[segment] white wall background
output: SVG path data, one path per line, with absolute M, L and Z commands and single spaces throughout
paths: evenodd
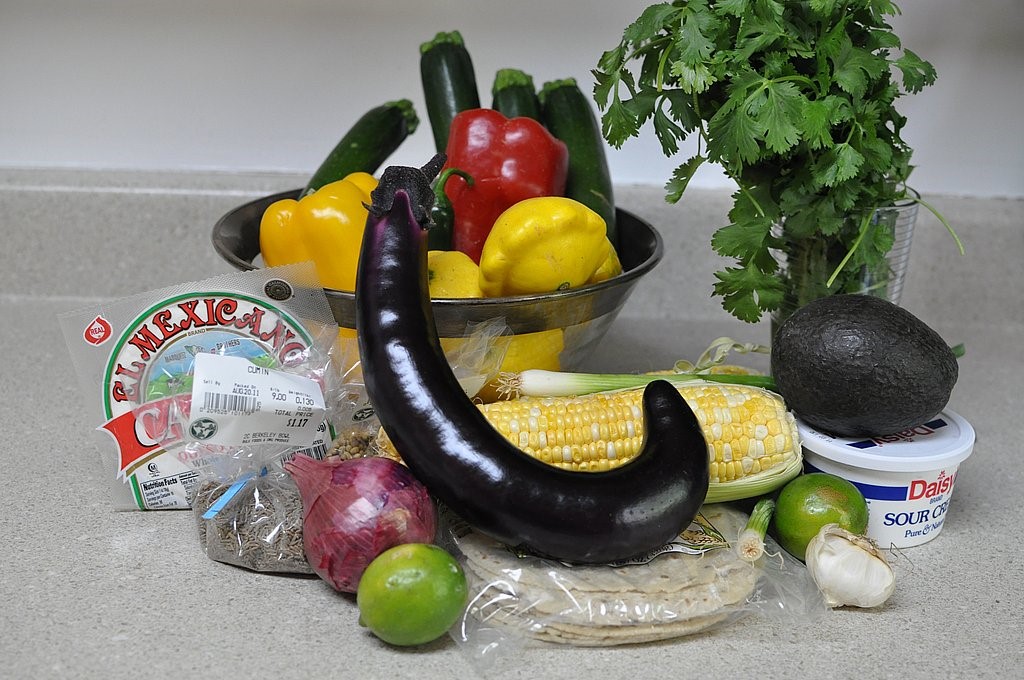
M 532 74 L 538 85 L 552 79 L 575 76 L 589 93 L 591 68 L 649 2 L 607 0 L 0 0 L 0 167 L 69 167 L 163 170 L 193 169 L 311 171 L 348 126 L 369 107 L 393 98 L 412 98 L 424 123 L 391 161 L 417 165 L 432 153 L 432 143 L 419 84 L 418 45 L 439 31 L 459 29 L 472 53 L 483 98 L 488 104 L 491 79 L 498 68 L 516 66 Z M 1024 144 L 1020 141 L 1024 96 L 1023 0 L 903 0 L 894 26 L 906 45 L 936 65 L 938 84 L 902 102 L 901 111 L 911 119 L 904 136 L 915 150 L 914 185 L 926 193 L 1024 197 Z M 650 135 L 609 153 L 615 181 L 662 185 L 674 166 Z M 729 186 L 712 168 L 696 177 L 695 186 Z

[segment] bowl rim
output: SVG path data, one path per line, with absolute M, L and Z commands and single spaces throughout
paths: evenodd
M 551 303 L 595 294 L 603 290 L 634 282 L 655 267 L 664 256 L 664 242 L 662 236 L 651 223 L 635 214 L 622 208 L 616 207 L 616 212 L 627 216 L 649 230 L 654 239 L 654 247 L 645 259 L 629 269 L 625 269 L 619 274 L 603 281 L 560 291 L 524 295 L 478 298 L 431 298 L 432 305 L 482 308 L 507 306 L 511 304 L 520 305 L 536 302 Z M 297 199 L 303 189 L 296 188 L 262 196 L 237 206 L 221 216 L 214 225 L 211 236 L 215 251 L 227 262 L 243 272 L 260 268 L 251 261 L 239 256 L 227 246 L 221 236 L 225 224 L 232 220 L 237 213 L 247 210 L 260 203 L 270 204 L 278 200 Z M 328 297 L 355 302 L 355 292 L 324 287 L 324 291 Z

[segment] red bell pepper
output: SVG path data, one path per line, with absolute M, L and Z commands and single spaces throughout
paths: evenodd
M 568 167 L 568 151 L 566 145 L 551 134 L 538 121 L 524 117 L 508 118 L 493 109 L 481 108 L 466 110 L 456 115 L 451 124 L 446 150 L 448 167 L 460 168 L 474 178 L 471 186 L 460 176 L 452 176 L 445 185 L 445 191 L 452 204 L 454 214 L 452 248 L 461 251 L 478 263 L 483 245 L 497 217 L 510 206 L 524 199 L 542 196 L 556 196 L 564 193 Z

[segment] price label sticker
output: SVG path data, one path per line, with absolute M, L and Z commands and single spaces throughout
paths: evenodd
M 311 378 L 261 366 L 243 357 L 201 353 L 195 356 L 190 417 L 187 435 L 190 440 L 210 444 L 229 446 L 271 444 L 289 447 L 307 447 L 312 445 L 321 432 L 326 412 L 325 401 L 321 385 Z

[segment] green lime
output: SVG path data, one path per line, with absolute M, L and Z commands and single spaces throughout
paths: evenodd
M 464 572 L 453 556 L 438 546 L 422 543 L 409 543 L 394 547 L 382 553 L 369 564 L 361 577 L 357 590 L 357 603 L 360 613 L 360 624 L 365 626 L 381 639 L 396 646 L 410 646 L 423 644 L 439 638 L 452 626 L 461 614 L 468 598 L 468 588 Z
M 786 484 L 779 493 L 773 519 L 774 533 L 780 545 L 789 553 L 803 560 L 808 543 L 824 525 L 834 523 L 855 534 L 863 534 L 867 528 L 868 510 L 864 496 L 854 484 L 840 477 L 827 473 L 816 472 L 798 476 Z

